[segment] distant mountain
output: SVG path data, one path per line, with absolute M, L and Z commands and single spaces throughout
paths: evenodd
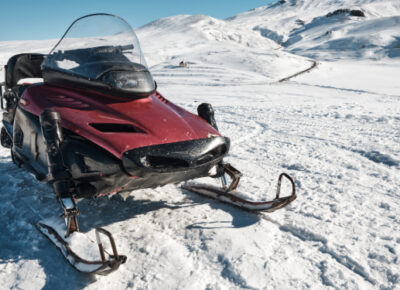
M 258 32 L 250 30 L 246 28 L 241 28 L 234 24 L 205 15 L 179 15 L 175 16 L 159 19 L 139 28 L 138 31 L 142 36 L 152 36 L 165 42 L 174 39 L 174 45 L 181 47 L 184 46 L 201 44 L 205 41 L 209 41 L 226 42 L 232 44 L 255 48 L 264 48 L 275 49 L 279 47 L 274 41 L 261 37 Z
M 202 80 L 207 84 L 211 81 L 216 85 L 225 85 L 227 81 L 224 76 L 228 72 L 236 71 L 237 75 L 234 85 L 243 84 L 265 83 L 267 81 L 274 81 L 286 76 L 288 70 L 293 73 L 310 67 L 310 63 L 306 58 L 282 51 L 282 46 L 274 41 L 261 35 L 258 31 L 243 27 L 231 22 L 217 19 L 204 15 L 178 15 L 156 20 L 136 30 L 149 64 L 157 79 L 171 82 L 173 78 L 180 83 L 186 83 L 191 76 L 195 76 L 195 82 Z M 189 62 L 189 67 L 184 73 L 179 69 L 174 69 L 183 60 Z M 204 79 L 198 77 L 204 75 Z
M 400 57 L 400 0 L 282 0 L 272 4 L 242 13 L 227 19 L 228 22 L 250 30 L 257 31 L 263 36 L 275 41 L 285 47 L 287 51 L 306 56 L 320 59 L 351 58 L 365 58 L 376 59 L 384 57 Z

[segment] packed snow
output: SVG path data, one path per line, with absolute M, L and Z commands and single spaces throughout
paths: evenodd
M 137 33 L 150 68 L 164 97 L 192 112 L 203 102 L 210 102 L 214 107 L 220 132 L 231 138 L 232 146 L 227 160 L 244 173 L 240 186 L 240 193 L 253 200 L 264 200 L 273 198 L 279 173 L 287 172 L 295 179 L 299 196 L 290 206 L 271 214 L 253 214 L 185 191 L 174 185 L 132 192 L 125 200 L 118 196 L 81 201 L 78 206 L 82 213 L 79 219 L 82 232 L 92 235 L 94 227 L 104 227 L 113 234 L 120 252 L 129 258 L 116 272 L 104 277 L 79 273 L 66 263 L 59 252 L 35 227 L 35 223 L 62 213 L 50 187 L 35 181 L 31 175 L 13 164 L 8 149 L 0 147 L 0 223 L 0 289 L 17 289 L 243 289 L 400 289 L 400 83 L 399 22 L 400 9 L 398 1 L 346 0 L 286 0 L 243 13 L 224 21 L 206 16 L 181 15 L 158 20 L 138 29 Z M 56 40 L 28 42 L 0 42 L 0 64 L 5 64 L 9 57 L 18 52 L 48 52 L 57 41 Z M 339 9 L 362 10 L 366 17 L 356 17 L 342 14 L 326 17 L 328 13 Z M 283 81 L 279 81 L 311 67 L 315 61 L 316 66 L 309 71 Z M 363 48 L 358 45 L 360 38 L 368 42 Z M 178 66 L 182 60 L 187 61 L 187 67 Z M 210 178 L 200 182 L 215 183 Z M 327 30 L 332 31 L 331 35 L 324 36 Z

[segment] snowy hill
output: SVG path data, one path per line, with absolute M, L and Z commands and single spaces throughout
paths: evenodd
M 157 20 L 146 25 L 138 29 L 137 31 L 143 35 L 150 34 L 158 39 L 161 37 L 161 41 L 174 38 L 174 35 L 179 34 L 179 38 L 178 38 L 168 44 L 174 46 L 174 48 L 184 47 L 186 48 L 194 45 L 203 44 L 205 40 L 221 41 L 226 42 L 230 42 L 230 44 L 240 44 L 248 47 L 268 49 L 276 49 L 280 46 L 268 39 L 260 38 L 258 33 L 249 31 L 245 28 L 241 28 L 221 20 L 205 15 L 179 15 Z M 167 35 L 166 32 L 172 33 Z
M 295 178 L 299 197 L 288 207 L 271 214 L 252 214 L 187 192 L 174 185 L 132 192 L 125 201 L 118 197 L 84 200 L 79 203 L 81 230 L 95 240 L 93 227 L 104 227 L 113 233 L 120 253 L 128 256 L 128 261 L 117 272 L 105 277 L 80 274 L 64 261 L 57 249 L 37 231 L 35 225 L 39 220 L 61 214 L 61 210 L 50 188 L 35 181 L 30 174 L 14 165 L 8 149 L 0 148 L 0 289 L 388 289 L 400 289 L 400 82 L 400 60 L 398 56 L 399 24 L 399 1 L 287 0 L 242 13 L 225 21 L 202 15 L 180 15 L 157 20 L 136 30 L 159 90 L 166 98 L 194 113 L 199 103 L 208 102 L 214 106 L 218 126 L 222 134 L 231 138 L 231 148 L 227 160 L 244 173 L 239 188 L 242 194 L 253 200 L 265 200 L 274 196 L 278 174 L 285 171 Z M 22 42 L 0 42 L 0 64 L 4 64 L 11 55 L 22 52 L 48 52 L 56 40 Z M 315 61 L 309 57 L 318 57 L 318 65 L 307 73 L 300 73 Z M 351 10 L 362 11 L 366 17 L 351 16 Z M 283 82 L 276 81 L 296 74 L 300 74 Z M 188 67 L 178 66 L 181 60 L 187 61 Z
M 333 0 L 329 1 L 313 0 L 302 0 L 292 1 L 281 1 L 243 13 L 228 19 L 229 22 L 257 31 L 262 35 L 283 45 L 287 51 L 306 56 L 320 59 L 351 58 L 363 58 L 378 59 L 384 57 L 398 57 L 400 53 L 400 2 L 395 0 L 362 1 L 356 0 Z
M 172 78 L 179 82 L 189 82 L 208 85 L 228 85 L 233 85 L 262 83 L 276 81 L 290 73 L 294 73 L 310 66 L 310 60 L 278 50 L 281 46 L 269 39 L 263 37 L 258 33 L 218 19 L 202 15 L 179 15 L 158 20 L 138 29 L 137 33 L 151 68 L 158 80 L 163 81 L 166 77 L 169 84 Z M 177 66 L 182 59 L 190 63 L 188 68 L 183 70 Z M 225 77 L 229 72 L 236 71 L 237 77 L 231 82 Z M 190 79 L 195 76 L 194 80 Z

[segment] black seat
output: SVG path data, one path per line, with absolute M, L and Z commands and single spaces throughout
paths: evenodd
M 5 67 L 5 91 L 3 94 L 0 89 L 1 95 L 1 107 L 3 108 L 4 104 L 3 99 L 6 100 L 6 112 L 3 113 L 3 122 L 7 122 L 12 125 L 14 119 L 15 109 L 20 98 L 23 92 L 29 85 L 18 85 L 18 81 L 25 78 L 42 78 L 41 64 L 44 59 L 44 55 L 35 53 L 25 53 L 12 56 L 8 61 Z
M 6 74 L 5 85 L 6 89 L 12 89 L 16 87 L 19 80 L 25 78 L 42 78 L 41 64 L 44 59 L 44 54 L 25 53 L 21 54 L 15 55 L 8 60 L 6 67 Z

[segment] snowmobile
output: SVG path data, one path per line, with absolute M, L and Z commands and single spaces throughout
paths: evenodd
M 221 135 L 216 124 L 212 105 L 204 103 L 197 107 L 197 116 L 172 103 L 160 94 L 144 59 L 137 37 L 127 22 L 116 16 L 108 14 L 91 14 L 75 20 L 49 54 L 26 53 L 13 56 L 9 59 L 5 68 L 5 81 L 2 85 L 1 105 L 4 110 L 1 133 L 1 145 L 11 149 L 12 162 L 33 174 L 36 179 L 50 185 L 63 211 L 62 217 L 37 223 L 37 228 L 57 246 L 68 261 L 79 271 L 104 275 L 116 270 L 127 258 L 119 254 L 111 233 L 101 228 L 96 229 L 97 246 L 95 254 L 84 257 L 73 250 L 72 243 L 87 241 L 80 235 L 77 217 L 80 213 L 77 207 L 78 200 L 167 185 L 183 183 L 183 189 L 220 200 L 247 210 L 272 212 L 285 206 L 296 198 L 295 183 L 289 175 L 282 173 L 279 178 L 276 199 L 265 202 L 253 202 L 239 197 L 235 192 L 242 174 L 231 165 L 224 162 L 224 157 L 229 153 L 230 139 Z M 222 186 L 218 187 L 186 182 L 201 177 L 221 178 Z M 290 181 L 292 191 L 289 196 L 280 197 L 280 188 L 283 177 Z M 101 238 L 104 234 L 108 239 L 112 251 L 106 250 Z M 90 242 L 87 248 L 94 246 Z

